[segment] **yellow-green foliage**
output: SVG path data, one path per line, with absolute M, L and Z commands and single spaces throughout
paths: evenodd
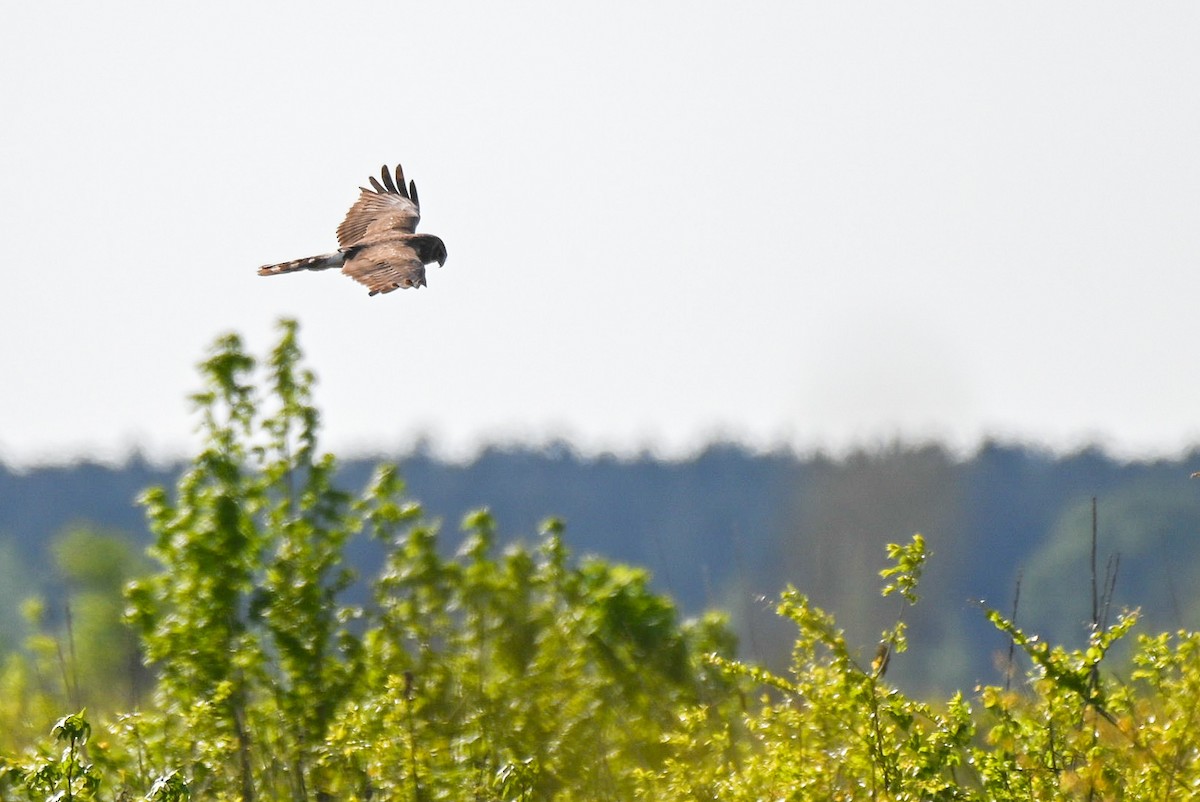
M 778 675 L 735 658 L 734 640 L 719 614 L 681 623 L 670 600 L 651 592 L 646 572 L 596 559 L 571 561 L 560 521 L 548 520 L 534 544 L 498 550 L 494 520 L 484 510 L 466 517 L 462 543 L 454 555 L 391 467 L 384 466 L 357 497 L 334 486 L 336 461 L 316 450 L 318 415 L 310 400 L 312 376 L 300 368 L 295 324 L 285 322 L 280 342 L 267 361 L 267 398 L 254 389 L 255 363 L 235 337 L 224 337 L 201 367 L 207 386 L 196 397 L 205 445 L 173 492 L 154 488 L 144 495 L 160 569 L 129 587 L 126 614 L 154 671 L 154 693 L 142 710 L 61 713 L 96 689 L 72 680 L 54 635 L 42 630 L 28 656 L 10 660 L 0 672 L 0 800 L 890 800 L 1186 799 L 1200 790 L 1200 634 L 1139 636 L 1132 663 L 1110 671 L 1111 651 L 1136 625 L 1133 613 L 1093 632 L 1085 649 L 1068 650 L 1045 643 L 994 611 L 985 615 L 1031 666 L 1011 687 L 985 687 L 938 702 L 910 698 L 887 682 L 887 667 L 908 649 L 903 612 L 915 602 L 927 555 L 922 537 L 888 547 L 884 593 L 898 600 L 898 617 L 866 660 L 848 647 L 836 621 L 793 588 L 784 592 L 777 611 L 797 627 L 790 669 Z M 343 569 L 342 553 L 351 537 L 365 538 L 380 554 L 379 575 L 358 580 Z

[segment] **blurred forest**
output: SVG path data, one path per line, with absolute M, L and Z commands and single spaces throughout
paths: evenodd
M 1091 499 L 1098 499 L 1098 572 L 1115 574 L 1112 617 L 1123 607 L 1142 607 L 1144 632 L 1200 627 L 1200 601 L 1192 590 L 1200 581 L 1200 483 L 1188 478 L 1200 464 L 1200 452 L 1174 461 L 1121 462 L 1096 449 L 1060 456 L 1024 446 L 987 443 L 969 458 L 957 459 L 936 445 L 898 445 L 839 457 L 751 453 L 735 445 L 714 444 L 688 461 L 580 456 L 564 444 L 541 450 L 491 448 L 467 464 L 446 463 L 421 450 L 397 459 L 410 495 L 445 522 L 447 547 L 457 545 L 456 525 L 469 510 L 488 505 L 503 531 L 523 533 L 530 542 L 547 514 L 566 519 L 565 543 L 574 551 L 650 568 L 656 589 L 674 597 L 687 615 L 718 607 L 731 613 L 743 658 L 773 666 L 785 665 L 795 629 L 772 612 L 779 594 L 789 583 L 837 616 L 851 643 L 870 653 L 897 609 L 878 595 L 885 545 L 922 533 L 931 552 L 920 603 L 906 614 L 912 646 L 890 669 L 898 684 L 923 694 L 997 681 L 1008 642 L 984 619 L 979 602 L 1010 612 L 1020 578 L 1019 625 L 1068 645 L 1083 645 L 1091 612 Z M 61 627 L 69 606 L 78 648 L 97 652 L 88 662 L 109 661 L 113 675 L 138 670 L 133 638 L 125 649 L 113 649 L 122 582 L 149 570 L 141 552 L 151 538 L 136 498 L 148 485 L 172 485 L 183 466 L 161 466 L 136 457 L 117 467 L 86 463 L 14 471 L 0 464 L 0 654 L 28 645 L 31 619 Z M 365 487 L 378 457 L 342 461 L 338 480 L 346 487 Z M 354 566 L 371 575 L 382 558 L 377 545 L 361 537 L 347 545 Z

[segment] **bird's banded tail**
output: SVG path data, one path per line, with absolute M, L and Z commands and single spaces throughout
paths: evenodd
M 309 257 L 278 264 L 261 266 L 258 270 L 259 276 L 271 276 L 303 270 L 324 270 L 334 268 L 339 268 L 344 264 L 345 255 L 340 252 Z

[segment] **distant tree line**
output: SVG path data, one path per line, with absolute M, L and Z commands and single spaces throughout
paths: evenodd
M 686 461 L 579 455 L 565 443 L 541 450 L 489 447 L 467 464 L 448 463 L 421 449 L 397 459 L 407 487 L 431 515 L 452 523 L 485 504 L 509 538 L 535 539 L 539 521 L 550 513 L 566 520 L 571 550 L 648 567 L 656 590 L 670 594 L 688 615 L 716 607 L 730 611 L 745 654 L 777 667 L 787 661 L 788 631 L 768 602 L 789 582 L 838 615 L 852 643 L 866 647 L 894 612 L 872 589 L 885 544 L 921 532 L 931 555 L 927 601 L 910 615 L 913 650 L 896 678 L 920 690 L 959 687 L 995 677 L 995 656 L 1007 646 L 981 617 L 979 601 L 1008 610 L 1021 583 L 1019 621 L 1065 643 L 1082 642 L 1090 601 L 1091 498 L 1098 498 L 1099 560 L 1117 570 L 1113 607 L 1141 606 L 1144 621 L 1161 630 L 1200 626 L 1200 601 L 1188 590 L 1200 583 L 1200 481 L 1188 479 L 1200 457 L 1125 463 L 1094 448 L 1067 455 L 992 441 L 967 458 L 956 458 L 937 444 L 897 444 L 842 456 L 754 453 L 734 444 L 716 442 Z M 27 629 L 18 610 L 25 597 L 41 596 L 49 620 L 61 620 L 70 590 L 84 587 L 81 564 L 64 565 L 60 554 L 78 552 L 61 544 L 84 530 L 125 534 L 135 555 L 150 542 L 145 517 L 134 501 L 145 486 L 174 483 L 183 466 L 153 464 L 135 456 L 119 467 L 86 463 L 15 470 L 0 466 L 0 650 L 18 648 Z M 360 458 L 340 464 L 338 480 L 355 487 L 367 484 L 377 459 Z M 383 553 L 369 539 L 355 539 L 345 549 L 351 563 L 363 569 L 378 565 Z M 139 564 L 133 557 L 122 562 L 132 572 Z

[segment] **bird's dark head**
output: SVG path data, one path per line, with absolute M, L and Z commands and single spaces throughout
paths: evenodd
M 444 242 L 437 236 L 430 234 L 415 234 L 407 239 L 408 244 L 415 250 L 420 260 L 424 264 L 438 263 L 439 267 L 444 265 L 447 258 L 447 252 Z

